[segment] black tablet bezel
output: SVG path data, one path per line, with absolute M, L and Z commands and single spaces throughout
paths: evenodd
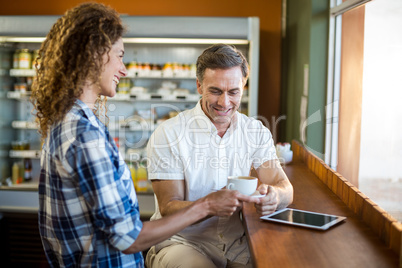
M 259 218 L 266 221 L 282 223 L 292 225 L 310 228 L 321 230 L 326 230 L 340 222 L 346 219 L 346 217 L 334 215 L 315 212 L 309 211 L 290 208 L 284 208 L 286 209 L 279 210 L 269 215 L 263 216 Z M 316 225 L 310 224 L 306 222 L 303 223 L 299 222 L 294 222 L 282 219 L 273 218 L 273 217 L 278 215 L 279 214 L 287 213 L 287 211 L 294 211 L 308 215 L 312 215 L 312 214 L 321 216 L 326 218 L 330 217 L 334 218 L 322 225 Z

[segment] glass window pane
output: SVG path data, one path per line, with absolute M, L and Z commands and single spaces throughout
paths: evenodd
M 400 33 L 402 26 L 402 0 L 378 0 L 366 4 L 365 15 L 364 46 L 364 58 L 362 108 L 360 158 L 359 177 L 359 187 L 362 192 L 400 221 L 402 220 L 402 108 L 401 102 L 402 96 L 402 77 L 401 73 L 402 51 L 402 37 Z

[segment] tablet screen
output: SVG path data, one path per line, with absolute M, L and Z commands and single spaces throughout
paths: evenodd
M 265 220 L 278 222 L 295 225 L 318 229 L 325 230 L 339 222 L 345 219 L 345 217 L 320 213 L 313 212 L 287 208 L 284 209 L 269 215 L 261 217 L 261 219 Z

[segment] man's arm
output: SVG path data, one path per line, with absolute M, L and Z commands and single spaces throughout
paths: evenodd
M 186 207 L 190 206 L 193 202 L 191 201 L 185 201 L 185 180 L 153 180 L 152 184 L 154 192 L 157 197 L 160 212 L 162 216 L 170 215 Z M 208 216 L 231 216 L 236 210 L 236 209 L 242 205 L 242 201 L 258 203 L 260 202 L 258 198 L 242 195 L 237 191 L 233 191 L 222 189 L 222 190 L 211 193 L 200 199 L 198 199 L 208 203 Z
M 186 208 L 180 210 L 174 214 L 162 218 L 158 220 L 152 221 L 143 222 L 143 226 L 137 238 L 133 244 L 127 249 L 122 252 L 126 254 L 130 254 L 138 252 L 146 249 L 154 245 L 167 239 L 184 228 L 206 217 L 209 210 L 208 205 L 208 201 L 199 199 L 201 200 L 195 202 L 191 202 Z
M 267 215 L 273 213 L 275 210 L 284 208 L 291 204 L 293 200 L 293 188 L 285 173 L 280 165 L 279 160 L 270 160 L 263 163 L 257 170 L 258 177 L 263 184 L 265 184 L 258 188 L 261 194 L 266 194 L 265 198 L 261 198 L 261 203 L 255 205 L 258 213 L 262 215 Z
M 185 197 L 185 180 L 152 180 L 152 186 L 155 194 L 157 198 L 160 212 L 162 216 L 170 215 L 177 211 L 190 205 L 192 202 L 188 201 L 184 201 Z
M 242 205 L 242 201 L 258 203 L 261 201 L 257 198 L 243 195 L 236 191 L 232 191 L 224 189 L 210 194 L 193 202 L 188 201 L 184 201 L 184 180 L 153 180 L 154 191 L 158 199 L 159 208 L 163 218 L 154 221 L 144 222 L 143 227 L 135 242 L 127 249 L 122 252 L 126 254 L 134 253 L 140 251 L 165 240 L 186 227 L 209 216 L 230 216 Z

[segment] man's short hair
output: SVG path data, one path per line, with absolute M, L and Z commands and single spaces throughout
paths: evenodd
M 241 69 L 244 83 L 246 81 L 249 75 L 249 65 L 246 59 L 242 53 L 233 46 L 224 44 L 216 44 L 211 46 L 204 50 L 202 54 L 198 58 L 196 64 L 197 71 L 196 72 L 197 77 L 200 83 L 203 81 L 204 75 L 206 69 L 227 69 L 239 66 Z

